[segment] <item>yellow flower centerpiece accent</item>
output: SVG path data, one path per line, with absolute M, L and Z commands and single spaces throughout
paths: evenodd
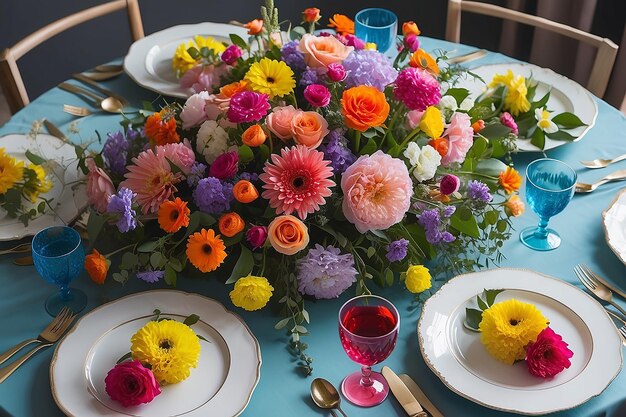
M 428 268 L 422 265 L 413 265 L 408 268 L 406 273 L 406 277 L 405 284 L 408 290 L 412 293 L 420 293 L 432 287 L 431 279 L 431 275 Z
M 423 116 L 419 124 L 420 129 L 431 138 L 435 139 L 441 137 L 442 133 L 443 135 L 444 127 L 443 120 L 441 112 L 437 107 L 433 106 L 427 107 Z
M 33 164 L 32 163 L 27 166 L 27 170 L 30 170 L 33 174 L 29 175 L 27 180 L 24 186 L 23 193 L 32 203 L 36 203 L 37 200 L 40 194 L 46 193 L 52 189 L 53 185 L 52 181 L 47 176 L 46 172 L 42 166 Z
M 131 350 L 132 358 L 140 361 L 145 365 L 149 365 L 157 380 L 161 383 L 175 384 L 182 381 L 190 375 L 190 368 L 197 366 L 200 353 L 200 342 L 198 337 L 190 327 L 177 321 L 168 319 L 159 321 L 150 321 L 131 337 Z
M 224 44 L 211 37 L 204 37 L 198 35 L 188 42 L 180 44 L 177 48 L 172 62 L 172 66 L 179 78 L 188 70 L 195 66 L 198 62 L 198 60 L 192 57 L 188 52 L 189 48 L 194 47 L 199 50 L 204 47 L 214 51 L 216 54 L 220 54 L 225 51 L 226 47 Z
M 234 289 L 230 293 L 230 297 L 234 305 L 242 308 L 248 311 L 254 311 L 263 308 L 267 303 L 271 297 L 274 289 L 265 277 L 247 275 L 249 276 L 241 278 L 235 283 Z
M 548 321 L 534 305 L 522 302 L 515 299 L 511 299 L 493 305 L 482 313 L 482 319 L 478 327 L 481 332 L 481 341 L 491 355 L 501 362 L 511 365 L 517 360 L 523 360 L 526 354 L 525 346 L 536 340 L 539 333 L 548 326 Z
M 251 65 L 244 78 L 248 83 L 248 88 L 253 91 L 260 93 L 267 94 L 272 98 L 276 96 L 281 97 L 292 93 L 296 84 L 293 71 L 285 62 L 281 61 L 272 60 L 268 58 L 263 58 L 262 60 Z
M 23 161 L 18 161 L 10 155 L 6 154 L 5 149 L 0 147 L 0 194 L 4 194 L 23 178 L 24 165 Z
M 490 89 L 502 85 L 506 86 L 507 92 L 504 102 L 504 109 L 509 111 L 513 116 L 517 116 L 530 110 L 530 103 L 527 97 L 528 90 L 525 78 L 521 75 L 515 76 L 511 70 L 508 70 L 506 75 L 496 74 L 488 86 Z

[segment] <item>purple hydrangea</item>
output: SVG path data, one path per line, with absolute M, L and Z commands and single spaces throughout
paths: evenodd
M 353 284 L 356 280 L 356 276 L 357 272 L 354 266 L 354 260 L 352 254 L 340 254 L 340 249 L 330 246 L 326 248 L 318 244 L 314 248 L 310 249 L 306 256 L 297 261 L 298 277 L 298 290 L 303 294 L 311 295 L 318 299 L 325 299 L 336 298 Z
M 128 141 L 122 132 L 118 131 L 118 132 L 107 134 L 107 139 L 103 147 L 102 153 L 104 160 L 105 167 L 113 173 L 120 175 L 124 174 L 126 168 L 128 151 L 129 145 Z
M 467 195 L 469 199 L 485 203 L 492 201 L 492 196 L 487 185 L 480 181 L 474 180 L 469 180 L 467 188 Z
M 320 147 L 320 151 L 324 152 L 324 159 L 329 160 L 335 174 L 342 174 L 350 165 L 356 161 L 356 157 L 346 145 L 346 140 L 343 136 L 341 130 L 337 129 L 330 132 L 328 136 L 329 140 L 327 144 Z
M 155 283 L 164 278 L 164 271 L 162 270 L 155 270 L 151 271 L 148 271 L 138 272 L 137 275 L 138 278 L 148 283 Z
M 446 206 L 443 211 L 443 214 L 445 218 L 449 218 L 450 217 L 455 213 L 457 207 L 449 205 L 451 206 Z
M 418 217 L 418 221 L 424 228 L 427 241 L 432 244 L 448 243 L 454 241 L 455 237 L 449 232 L 445 228 L 446 225 L 442 218 L 438 208 L 428 210 L 424 210 Z M 444 213 L 444 217 L 449 217 L 445 215 L 450 212 L 449 210 Z
M 242 180 L 246 180 L 252 182 L 257 181 L 258 179 L 258 174 L 253 172 L 244 172 L 239 175 L 239 179 Z
M 121 233 L 125 233 L 136 228 L 136 212 L 132 208 L 132 201 L 136 194 L 132 192 L 129 188 L 122 187 L 117 194 L 112 195 L 109 199 L 107 209 L 107 213 L 114 214 L 118 214 L 119 218 L 116 224 L 117 228 Z
M 299 50 L 299 41 L 295 40 L 287 43 L 283 46 L 281 50 L 282 60 L 289 66 L 294 70 L 304 70 L 306 67 L 303 54 Z
M 353 51 L 343 62 L 343 65 L 347 71 L 347 75 L 345 81 L 347 87 L 352 87 L 362 85 L 366 85 L 373 86 L 379 90 L 384 92 L 385 87 L 394 82 L 398 74 L 392 63 L 387 56 L 377 51 L 371 50 Z
M 200 180 L 193 194 L 194 201 L 201 211 L 211 214 L 216 214 L 221 213 L 230 209 L 230 204 L 233 199 L 233 192 L 232 194 L 233 185 L 229 183 L 223 183 L 218 179 L 214 177 L 209 177 Z
M 405 239 L 400 239 L 390 243 L 386 248 L 387 252 L 386 257 L 391 262 L 402 261 L 407 255 L 409 241 Z
M 319 83 L 319 78 L 320 78 L 318 73 L 315 69 L 311 68 L 307 68 L 302 74 L 300 81 L 300 85 L 305 87 L 312 84 L 315 84 Z
M 192 166 L 188 175 L 187 176 L 187 182 L 190 187 L 195 187 L 201 179 L 205 177 L 207 167 L 204 163 L 195 162 Z

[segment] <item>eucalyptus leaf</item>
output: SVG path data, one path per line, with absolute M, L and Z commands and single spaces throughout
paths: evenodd
M 498 294 L 499 294 L 505 290 L 503 289 L 491 289 L 489 290 L 485 289 L 484 292 L 488 306 L 492 306 L 493 305 Z
M 483 310 L 483 311 L 488 309 L 488 305 L 477 295 L 476 297 L 477 303 L 480 309 Z
M 291 318 L 284 318 L 275 324 L 274 328 L 277 330 L 279 330 L 283 328 L 289 323 L 290 319 Z
M 385 278 L 385 282 L 387 286 L 392 286 L 394 281 L 394 275 L 390 268 L 386 268 L 384 274 Z
M 547 134 L 545 135 L 551 139 L 557 140 L 561 140 L 574 141 L 577 137 L 574 136 L 567 132 L 563 130 L 559 130 L 556 132 Z
M 243 49 L 247 49 L 249 47 L 248 46 L 245 40 L 238 35 L 237 34 L 231 33 L 229 36 L 232 43 Z
M 544 131 L 537 127 L 533 133 L 531 139 L 531 144 L 536 145 L 539 149 L 543 150 L 545 146 L 545 136 Z
M 35 165 L 41 165 L 46 162 L 46 160 L 40 156 L 37 155 L 33 153 L 29 150 L 26 150 L 25 155 L 27 159 Z
M 154 251 L 158 245 L 158 241 L 149 241 L 142 243 L 137 249 L 138 252 L 150 253 Z
M 367 249 L 367 257 L 370 258 L 376 253 L 376 249 L 372 246 Z

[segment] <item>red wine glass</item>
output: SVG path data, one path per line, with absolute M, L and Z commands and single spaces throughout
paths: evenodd
M 390 355 L 396 344 L 400 321 L 398 311 L 392 303 L 382 297 L 371 295 L 363 295 L 347 301 L 341 308 L 339 312 L 339 335 L 343 348 L 351 359 L 361 365 L 361 371 L 350 374 L 342 382 L 341 389 L 346 399 L 354 404 L 365 407 L 370 407 L 381 403 L 386 397 L 389 391 L 388 385 L 381 373 L 371 371 L 371 366 L 380 363 Z

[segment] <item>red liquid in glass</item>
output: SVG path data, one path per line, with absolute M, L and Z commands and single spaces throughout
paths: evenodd
M 393 331 L 397 323 L 397 319 L 388 308 L 381 306 L 354 306 L 347 311 L 342 319 L 342 323 L 348 333 L 340 325 L 339 330 L 342 346 L 352 360 L 362 365 L 370 366 L 378 363 L 387 358 L 395 346 L 398 331 Z

